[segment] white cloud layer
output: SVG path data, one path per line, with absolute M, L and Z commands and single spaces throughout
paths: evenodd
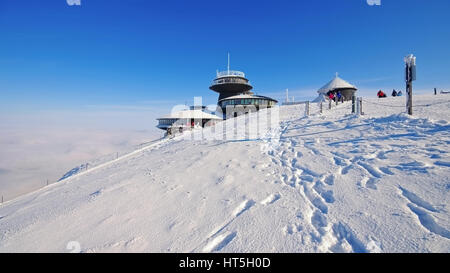
M 0 114 L 0 195 L 4 196 L 5 201 L 45 186 L 49 178 L 49 183 L 53 183 L 74 167 L 94 159 L 110 154 L 124 152 L 141 143 L 161 137 L 163 132 L 155 127 L 157 114 L 146 109 L 123 110 L 97 109 L 87 111 L 52 111 L 24 114 Z

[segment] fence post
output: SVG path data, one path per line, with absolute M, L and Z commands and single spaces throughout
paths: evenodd
M 332 102 L 330 98 L 329 103 L 329 110 L 331 110 L 332 106 Z
M 323 112 L 323 102 L 320 102 L 320 114 L 324 113 Z
M 356 109 L 355 110 L 356 106 L 355 108 L 356 104 L 355 106 L 356 100 L 356 98 L 354 94 L 352 97 L 352 113 L 355 113 Z
M 362 97 L 359 98 L 360 108 L 359 106 L 360 110 L 360 115 L 364 115 L 363 108 Z
M 356 115 L 360 115 L 360 106 L 359 99 L 357 96 L 356 101 Z
M 306 116 L 309 116 L 310 112 L 310 104 L 308 100 L 305 104 L 305 112 Z

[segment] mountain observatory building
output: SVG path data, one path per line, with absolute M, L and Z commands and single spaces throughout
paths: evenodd
M 230 118 L 235 117 L 241 114 L 250 112 L 252 109 L 257 111 L 263 108 L 270 108 L 277 104 L 278 101 L 269 97 L 256 95 L 251 91 L 253 88 L 249 81 L 245 76 L 244 72 L 232 70 L 230 70 L 229 59 L 228 55 L 228 66 L 226 71 L 217 72 L 216 77 L 209 88 L 213 91 L 219 93 L 218 104 L 222 111 L 224 118 Z M 234 113 L 226 113 L 231 110 Z

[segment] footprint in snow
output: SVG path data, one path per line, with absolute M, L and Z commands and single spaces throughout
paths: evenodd
M 243 202 L 234 210 L 233 215 L 234 217 L 238 217 L 239 216 L 246 211 L 252 207 L 255 203 L 255 201 L 251 200 L 246 200 Z
M 334 185 L 334 181 L 335 179 L 334 175 L 328 175 L 330 176 L 326 177 L 324 181 L 326 184 L 332 186 L 330 185 Z
M 288 235 L 292 235 L 303 230 L 303 227 L 301 225 L 297 224 L 290 224 L 286 226 L 282 229 L 282 231 L 285 236 Z
M 269 205 L 274 203 L 281 198 L 281 195 L 277 193 L 276 194 L 272 194 L 270 195 L 260 202 L 260 204 L 265 205 Z
M 238 232 L 226 232 L 226 233 L 219 235 L 213 239 L 203 248 L 203 252 L 210 252 L 219 251 L 229 244 L 236 236 Z

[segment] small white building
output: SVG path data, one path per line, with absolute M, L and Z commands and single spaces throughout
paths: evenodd
M 351 100 L 357 89 L 355 86 L 342 79 L 336 74 L 335 78 L 333 79 L 316 92 L 320 95 L 313 101 L 315 102 L 319 102 L 324 100 L 331 94 L 329 93 L 333 93 L 336 95 L 337 92 L 341 92 L 340 93 L 344 99 L 345 100 Z
M 218 116 L 211 113 L 206 112 L 205 108 L 201 106 L 201 109 L 194 108 L 183 110 L 176 112 L 170 114 L 157 119 L 158 123 L 157 128 L 164 130 L 171 134 L 174 130 L 182 131 L 193 128 L 211 126 L 223 120 L 222 118 Z

